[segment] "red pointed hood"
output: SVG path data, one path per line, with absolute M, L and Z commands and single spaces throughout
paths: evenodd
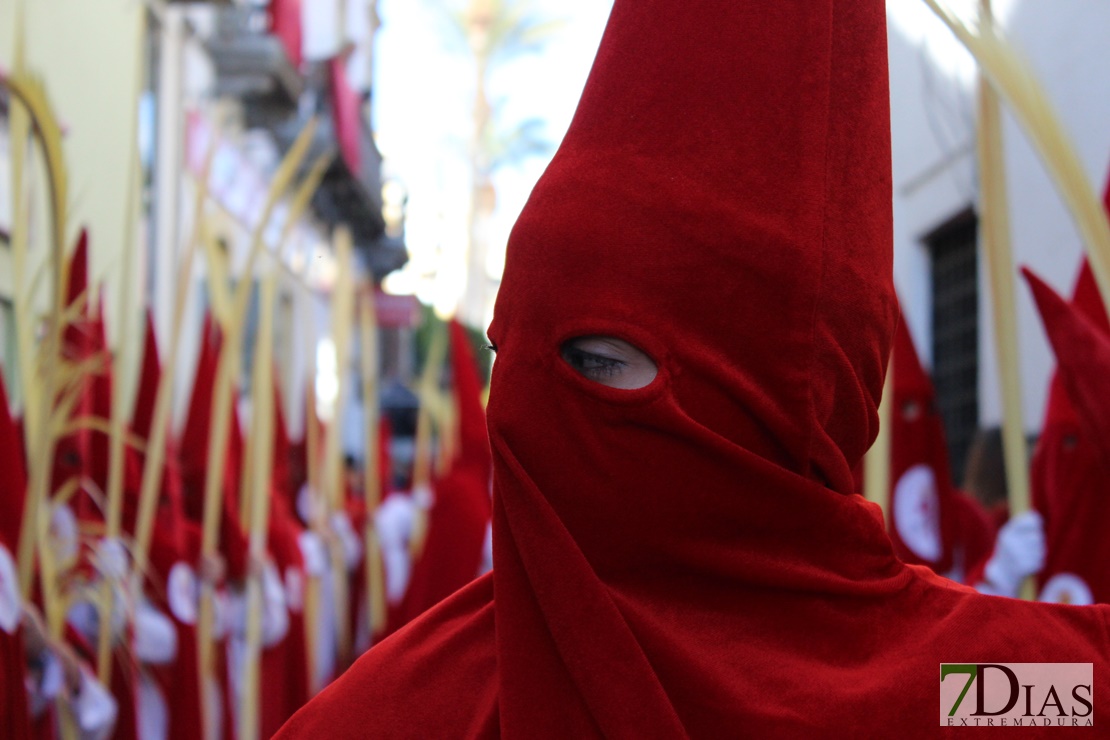
M 66 305 L 71 305 L 87 292 L 89 283 L 88 278 L 88 231 L 83 227 L 79 233 L 78 238 L 68 262 L 68 271 L 66 277 Z
M 148 310 L 145 317 L 145 330 L 139 382 L 131 424 L 131 431 L 144 442 L 149 442 L 158 385 L 161 374 L 161 368 L 152 318 Z M 128 446 L 126 450 L 127 458 L 125 472 L 123 523 L 124 530 L 133 535 L 136 527 L 144 466 L 147 456 Z
M 285 432 L 283 415 L 279 397 L 275 410 L 275 431 L 274 466 L 270 489 L 271 501 L 268 547 L 281 569 L 292 566 L 303 567 L 297 537 L 303 528 L 298 522 L 294 512 L 295 502 L 295 492 L 290 491 L 291 472 L 289 457 L 292 447 Z
M 1094 439 L 1101 445 L 1105 456 L 1110 460 L 1110 337 L 1077 308 L 1070 305 L 1030 270 L 1022 269 L 1029 284 L 1058 362 L 1058 368 L 1071 401 Z
M 87 407 L 96 420 L 106 423 L 110 422 L 112 410 L 112 398 L 115 386 L 112 359 L 109 350 L 102 306 L 92 324 L 92 349 L 101 355 L 102 361 L 97 364 L 97 371 L 92 375 L 86 392 L 92 395 Z M 86 473 L 103 491 L 107 492 L 108 482 L 110 436 L 101 429 L 94 429 L 89 432 L 89 457 L 86 461 Z
M 75 249 L 67 264 L 67 310 L 78 309 L 64 327 L 62 341 L 62 356 L 73 365 L 86 363 L 79 385 L 77 402 L 70 416 L 70 422 L 91 419 L 106 423 L 111 419 L 112 367 L 102 309 L 94 313 L 92 309 L 97 297 L 91 295 L 88 277 L 88 256 L 89 242 L 87 232 L 82 229 Z M 53 468 L 53 487 L 55 491 L 73 478 L 83 481 L 82 489 L 73 500 L 73 508 L 79 519 L 96 522 L 104 517 L 101 505 L 90 495 L 94 489 L 101 495 L 107 492 L 109 436 L 101 430 L 84 427 L 60 438 L 56 446 Z
M 231 425 L 222 501 L 223 505 L 220 526 L 220 552 L 227 559 L 229 575 L 236 580 L 245 578 L 248 564 L 249 537 L 245 522 L 240 518 L 241 484 L 243 467 L 245 463 L 246 441 L 240 420 L 237 407 L 233 402 L 231 410 Z
M 486 422 L 485 412 L 481 399 L 482 384 L 479 378 L 473 351 L 465 329 L 456 319 L 449 321 L 449 329 L 454 396 L 458 412 L 459 447 L 458 458 L 461 463 L 471 466 L 483 476 L 487 477 L 492 466 Z
M 0 373 L 0 470 L 4 471 L 0 478 L 0 542 L 13 555 L 18 552 L 18 544 L 27 484 L 28 484 L 22 433 L 11 413 L 2 373 Z
M 205 322 L 189 408 L 181 440 L 179 455 L 186 516 L 195 522 L 202 521 L 204 492 L 208 463 L 208 445 L 212 405 L 219 362 L 221 337 L 213 320 L 207 315 Z M 246 537 L 238 512 L 238 496 L 243 444 L 236 406 L 233 402 L 227 455 L 225 461 L 220 527 L 220 551 L 228 561 L 229 573 L 233 578 L 240 578 L 245 573 L 247 544 Z
M 935 399 L 935 393 L 931 380 L 922 365 L 912 337 L 905 320 L 899 320 L 895 329 L 892 357 L 892 380 L 894 392 L 903 396 L 932 403 Z
M 88 354 L 88 344 L 91 340 L 86 329 L 91 312 L 92 297 L 89 291 L 88 268 L 88 234 L 86 229 L 81 229 L 73 252 L 67 262 L 66 285 L 66 307 L 74 307 L 79 301 L 82 305 L 80 314 L 68 323 L 63 333 L 63 355 L 69 359 L 83 359 Z
M 210 316 L 206 316 L 185 425 L 182 431 L 180 451 L 182 473 L 187 485 L 194 488 L 198 485 L 203 490 L 203 477 L 207 462 L 207 441 L 209 432 L 212 401 L 218 367 L 219 351 L 217 331 Z
M 500 728 L 505 736 L 527 736 L 534 727 L 559 727 L 564 735 L 684 736 L 676 714 L 685 712 L 705 729 L 739 703 L 737 698 L 690 699 L 689 681 L 718 669 L 702 661 L 734 627 L 723 618 L 722 595 L 756 587 L 826 593 L 876 593 L 902 586 L 909 575 L 894 557 L 875 508 L 852 493 L 851 469 L 872 442 L 896 312 L 891 275 L 891 186 L 885 8 L 880 0 L 788 2 L 617 0 L 571 128 L 514 227 L 489 336 L 498 349 L 487 412 L 494 463 L 494 571 Z M 604 387 L 577 374 L 560 356 L 564 341 L 591 335 L 615 336 L 642 348 L 659 365 L 656 379 L 638 391 Z
M 184 515 L 179 467 L 172 441 L 167 439 L 150 556 L 151 563 L 162 584 L 154 591 L 164 600 L 165 582 L 170 570 L 184 555 Z M 145 332 L 139 382 L 131 426 L 133 433 L 145 442 L 149 442 L 158 387 L 161 377 L 161 363 L 152 317 L 148 310 L 145 319 Z M 137 521 L 144 465 L 149 457 L 128 446 L 127 451 L 127 464 L 125 475 L 123 522 L 124 530 L 133 536 Z
M 1044 420 L 1042 427 L 1042 438 L 1052 439 L 1059 433 L 1061 439 L 1073 437 L 1077 434 L 1080 420 L 1065 384 L 1065 375 L 1058 369 L 1051 378 Z M 1093 273 L 1087 260 L 1083 259 L 1073 292 L 1072 305 L 1077 312 L 1085 317 L 1106 334 L 1110 336 L 1110 323 L 1103 305 Z
M 474 579 L 478 574 L 482 559 L 485 535 L 490 518 L 490 487 L 491 459 L 476 365 L 466 331 L 455 319 L 449 325 L 454 394 L 459 416 L 459 450 L 446 473 L 434 482 L 434 503 L 429 515 L 427 538 L 420 560 L 415 564 L 410 584 L 399 612 L 399 620 L 410 621 Z
M 1104 333 L 1110 334 L 1110 322 L 1100 294 L 1094 274 L 1088 260 L 1083 258 L 1072 301 L 1072 305 Z
M 922 366 L 907 325 L 901 320 L 896 328 L 892 362 L 893 408 L 891 418 L 891 494 L 889 512 L 891 523 L 891 539 L 900 558 L 907 562 L 927 565 L 940 573 L 947 573 L 953 566 L 954 511 L 952 500 L 954 495 L 942 421 L 937 409 L 932 382 Z
M 67 362 L 75 364 L 88 359 L 95 353 L 95 329 L 93 325 L 88 297 L 88 277 L 87 262 L 88 240 L 87 231 L 82 228 L 75 248 L 66 263 L 66 305 L 68 310 L 79 309 L 65 325 L 62 335 L 61 355 Z M 90 434 L 86 429 L 61 437 L 56 445 L 53 465 L 52 486 L 55 491 L 70 479 L 80 476 L 89 456 Z M 82 389 L 70 418 L 90 415 L 92 411 L 91 381 L 87 377 L 81 379 Z
M 1042 600 L 1084 604 L 1110 601 L 1110 575 L 1102 565 L 1110 556 L 1110 543 L 1097 527 L 1077 527 L 1075 522 L 1102 522 L 1110 519 L 1110 498 L 1105 496 L 1105 482 L 1110 476 L 1106 439 L 1099 434 L 1110 411 L 1104 389 L 1110 337 L 1106 328 L 1106 316 L 1089 268 L 1084 264 L 1070 306 L 1027 269 L 1025 275 L 1031 287 L 1058 363 L 1050 387 L 1044 421 L 1031 464 L 1032 503 L 1045 520 L 1046 563 L 1038 577 Z
M 581 519 L 625 521 L 632 501 L 610 496 L 614 511 L 599 510 L 597 487 L 638 490 L 635 509 L 660 532 L 670 531 L 690 504 L 673 493 L 688 487 L 691 471 L 679 472 L 678 461 L 690 457 L 732 482 L 743 468 L 764 467 L 845 493 L 852 491 L 851 468 L 871 443 L 896 311 L 891 278 L 891 206 L 885 16 L 880 2 L 776 5 L 774 14 L 758 3 L 709 3 L 696 10 L 658 0 L 617 0 L 571 128 L 514 227 L 490 336 L 499 350 L 487 415 L 503 480 L 531 479 L 578 538 L 612 554 L 610 528 L 588 534 Z M 626 392 L 589 383 L 560 359 L 560 345 L 571 337 L 614 334 L 643 348 L 659 365 L 658 376 L 648 388 Z M 736 513 L 750 503 L 731 494 L 714 505 Z
M 379 419 L 378 452 L 380 464 L 381 492 L 383 501 L 393 487 L 393 476 L 391 450 L 392 446 L 392 425 L 389 417 L 383 414 Z
M 663 366 L 659 381 L 684 413 L 724 439 L 789 470 L 848 493 L 852 469 L 878 430 L 876 411 L 896 311 L 891 278 L 891 218 L 888 101 L 884 20 L 874 10 L 808 6 L 768 13 L 764 4 L 710 6 L 700 10 L 658 2 L 617 2 L 570 131 L 514 227 L 490 338 L 506 353 L 527 346 L 539 362 L 556 363 L 560 342 L 584 333 L 618 334 L 647 350 Z
M 292 447 L 284 414 L 284 404 L 278 378 L 279 376 L 275 367 L 274 378 L 274 434 L 272 486 L 283 494 L 288 501 L 295 495 L 295 491 L 290 492 L 293 476 L 291 457 Z
M 150 435 L 158 386 L 161 376 L 161 367 L 159 357 L 157 340 L 151 315 L 148 310 L 145 317 L 145 327 L 143 351 L 139 382 L 132 422 L 133 431 L 143 439 L 147 439 Z

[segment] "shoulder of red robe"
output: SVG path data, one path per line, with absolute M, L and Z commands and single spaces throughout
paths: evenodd
M 924 651 L 935 653 L 940 662 L 959 662 L 964 659 L 955 656 L 961 650 L 973 650 L 981 655 L 964 657 L 1001 662 L 1094 662 L 1097 674 L 1110 670 L 1110 605 L 1079 606 L 1031 601 L 983 594 L 971 587 L 945 578 L 925 566 L 909 565 L 914 575 L 904 592 L 888 603 L 906 616 L 902 623 L 915 623 L 921 626 L 916 635 L 905 637 L 907 645 L 919 640 L 928 644 Z M 1095 678 L 1110 679 L 1109 673 Z M 937 635 L 945 634 L 945 639 L 937 641 Z
M 274 738 L 281 739 L 326 737 L 332 740 L 357 737 L 422 738 L 445 737 L 482 737 L 497 733 L 497 672 L 494 631 L 493 582 L 489 573 L 436 606 L 366 653 L 343 675 L 292 717 Z

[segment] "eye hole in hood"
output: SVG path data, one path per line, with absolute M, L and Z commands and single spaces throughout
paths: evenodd
M 565 341 L 560 348 L 560 356 L 576 372 L 587 379 L 611 388 L 631 390 L 647 387 L 658 374 L 658 365 L 647 353 L 625 340 L 610 336 L 581 336 Z

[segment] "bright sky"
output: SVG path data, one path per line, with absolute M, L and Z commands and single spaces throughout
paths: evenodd
M 378 36 L 373 111 L 378 144 L 385 157 L 384 177 L 398 177 L 409 193 L 406 242 L 412 258 L 409 266 L 387 279 L 386 290 L 402 293 L 414 292 L 424 301 L 449 311 L 461 293 L 469 190 L 466 144 L 470 135 L 473 68 L 465 47 L 444 19 L 444 6 L 458 6 L 466 0 L 382 0 L 379 10 L 383 24 Z M 568 127 L 612 4 L 603 0 L 536 0 L 545 17 L 565 19 L 565 25 L 541 54 L 523 57 L 495 72 L 491 84 L 491 98 L 504 101 L 506 122 L 538 117 L 546 122 L 545 136 L 556 146 Z M 507 234 L 548 159 L 536 157 L 519 169 L 505 169 L 496 176 L 498 199 L 493 242 L 503 247 L 493 253 L 489 270 L 499 275 Z
M 464 45 L 444 19 L 444 7 L 465 5 L 466 0 L 381 0 L 382 27 L 378 37 L 373 124 L 386 161 L 383 175 L 401 180 L 409 195 L 406 242 L 412 258 L 409 266 L 387 279 L 386 290 L 399 293 L 414 293 L 443 312 L 451 311 L 462 291 L 469 184 L 465 150 L 470 131 L 473 70 Z M 537 116 L 547 122 L 546 135 L 556 145 L 568 127 L 612 4 L 609 0 L 536 0 L 548 17 L 565 19 L 565 26 L 542 53 L 521 59 L 495 73 L 491 90 L 494 100 L 505 100 L 506 119 L 519 120 Z M 974 61 L 921 0 L 888 0 L 889 19 L 910 40 L 923 46 L 943 71 L 971 82 L 975 72 Z M 532 187 L 548 161 L 536 157 L 521 168 L 504 170 L 495 178 L 499 197 L 493 243 L 498 245 L 488 266 L 490 274 L 500 274 L 505 240 Z M 979 0 L 948 0 L 948 5 L 963 13 L 973 14 Z M 995 13 L 1003 25 L 1015 0 L 994 0 Z
M 924 48 L 942 72 L 960 79 L 969 84 L 974 80 L 977 70 L 974 60 L 950 31 L 935 15 L 923 0 L 887 0 L 888 22 L 899 30 L 907 40 Z M 981 0 L 942 0 L 942 6 L 950 8 L 964 18 L 975 19 Z M 994 16 L 998 24 L 1004 28 L 1012 11 L 1019 0 L 995 0 L 991 3 Z

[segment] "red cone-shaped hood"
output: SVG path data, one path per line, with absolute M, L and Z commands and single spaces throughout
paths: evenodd
M 190 403 L 180 447 L 181 474 L 184 493 L 184 510 L 188 518 L 196 522 L 202 521 L 204 489 L 208 460 L 208 442 L 211 419 L 211 412 L 219 361 L 221 337 L 210 316 L 206 318 Z M 225 462 L 220 530 L 220 551 L 228 561 L 229 573 L 233 578 L 241 577 L 246 567 L 246 537 L 238 515 L 238 488 L 243 445 L 236 407 L 232 403 L 228 447 Z
M 453 319 L 449 324 L 454 399 L 458 410 L 460 443 L 458 452 L 449 469 L 434 482 L 434 503 L 429 514 L 427 540 L 420 558 L 414 566 L 412 578 L 401 609 L 402 619 L 410 621 L 474 579 L 479 573 L 486 531 L 490 520 L 490 485 L 491 463 L 484 411 L 480 399 L 480 384 L 469 339 L 463 326 Z
M 1110 340 L 1105 314 L 1089 266 L 1083 265 L 1070 306 L 1031 272 L 1025 271 L 1059 365 L 1051 381 L 1045 417 L 1031 465 L 1032 501 L 1044 520 L 1046 547 L 1046 563 L 1038 577 L 1042 600 L 1080 604 L 1110 601 L 1110 574 L 1103 565 L 1110 556 L 1110 543 L 1097 526 L 1077 526 L 1077 522 L 1104 522 L 1110 520 L 1110 499 L 1105 494 L 1106 479 L 1110 478 L 1110 458 L 1098 430 L 1110 409 L 1110 401 L 1097 389 L 1104 384 L 1110 365 L 1104 365 Z
M 18 552 L 18 544 L 27 484 L 27 475 L 21 430 L 12 417 L 2 373 L 0 373 L 0 470 L 4 471 L 0 478 L 0 544 L 7 548 L 13 555 Z
M 217 333 L 210 316 L 206 316 L 201 343 L 185 425 L 182 432 L 180 453 L 183 477 L 188 488 L 203 488 L 203 477 L 207 461 L 208 441 L 212 401 L 218 368 L 219 352 Z
M 889 122 L 884 8 L 880 2 L 776 4 L 773 13 L 762 3 L 702 3 L 696 9 L 659 0 L 617 0 L 571 129 L 514 228 L 490 336 L 499 349 L 488 414 L 498 473 L 504 486 L 534 485 L 589 558 L 604 554 L 624 566 L 684 523 L 701 540 L 706 524 L 774 503 L 775 516 L 787 516 L 786 504 L 730 492 L 752 466 L 840 493 L 853 488 L 850 471 L 875 436 L 879 397 L 896 314 L 891 277 Z M 646 388 L 630 391 L 604 387 L 580 377 L 560 357 L 560 344 L 572 337 L 596 334 L 621 336 L 644 349 L 659 365 L 658 377 Z M 693 485 L 702 508 L 696 522 L 686 522 L 692 502 L 683 492 Z M 707 472 L 728 483 L 729 493 L 705 493 Z M 503 500 L 516 502 L 526 494 L 504 490 Z
M 1110 323 L 1092 270 L 1088 261 L 1084 258 L 1076 284 L 1072 303 L 1081 313 L 1104 333 L 1110 334 Z
M 148 310 L 145 317 L 145 327 L 143 351 L 139 382 L 132 423 L 133 431 L 144 439 L 149 438 L 152 424 L 158 386 L 161 374 L 157 340 L 151 315 Z
M 57 490 L 71 480 L 80 480 L 82 485 L 71 504 L 75 513 L 82 521 L 102 521 L 104 514 L 100 500 L 108 493 L 109 435 L 100 428 L 89 428 L 86 422 L 95 421 L 103 425 L 110 422 L 113 390 L 112 361 L 107 341 L 102 304 L 94 314 L 92 307 L 100 298 L 91 294 L 88 276 L 88 233 L 82 229 L 75 249 L 67 264 L 67 310 L 72 313 L 63 330 L 61 355 L 73 367 L 83 365 L 82 374 L 78 382 L 77 401 L 70 416 L 69 422 L 82 422 L 83 426 L 60 438 L 56 446 L 53 470 L 53 489 Z
M 852 492 L 852 470 L 877 433 L 877 408 L 896 315 L 891 273 L 891 196 L 885 12 L 883 2 L 670 2 L 663 0 L 617 0 L 571 128 L 514 227 L 489 336 L 498 349 L 487 412 L 495 469 L 494 548 L 500 727 L 505 736 L 527 736 L 540 725 L 566 736 L 683 736 L 675 712 L 708 721 L 716 710 L 689 704 L 690 676 L 713 672 L 701 662 L 731 629 L 722 596 L 754 585 L 822 592 L 873 592 L 895 588 L 906 578 L 873 507 Z M 614 335 L 642 348 L 658 364 L 658 375 L 648 387 L 623 391 L 588 381 L 561 359 L 560 346 L 572 337 Z
M 891 435 L 891 505 L 889 510 L 891 539 L 900 558 L 907 562 L 927 565 L 939 573 L 949 572 L 953 565 L 954 506 L 952 502 L 954 495 L 942 421 L 935 402 L 935 392 L 931 381 L 922 366 L 906 323 L 900 320 L 896 331 L 892 359 L 893 404 Z
M 291 455 L 292 451 L 292 444 L 289 437 L 284 411 L 284 404 L 278 380 L 279 375 L 275 367 L 274 376 L 274 434 L 272 487 L 284 497 L 287 502 L 294 501 L 296 491 L 291 490 L 293 478 Z
M 92 297 L 89 293 L 88 266 L 88 231 L 82 228 L 74 250 L 67 263 L 66 288 L 66 307 L 73 307 L 80 302 L 81 308 L 79 315 L 69 322 L 63 332 L 63 355 L 69 360 L 82 359 L 88 354 L 88 344 L 91 340 L 87 330 Z
M 91 299 L 88 295 L 88 233 L 82 228 L 75 248 L 66 264 L 66 305 L 71 314 L 62 331 L 61 355 L 67 363 L 74 365 L 90 361 L 99 349 L 103 349 L 102 329 L 92 317 Z M 88 475 L 92 452 L 92 432 L 87 429 L 80 429 L 59 437 L 55 450 L 52 474 L 52 489 L 56 491 L 68 482 Z M 85 373 L 78 381 L 77 399 L 68 421 L 94 415 L 95 390 L 93 377 L 95 368 L 87 367 Z M 82 516 L 91 516 L 93 507 L 83 492 L 75 497 L 75 507 Z
M 931 380 L 921 364 L 914 341 L 904 320 L 900 320 L 896 325 L 892 357 L 892 380 L 894 392 L 904 397 L 934 403 L 935 393 Z
M 449 328 L 454 397 L 458 412 L 458 426 L 460 443 L 458 453 L 459 461 L 468 466 L 472 466 L 481 476 L 488 477 L 491 466 L 488 436 L 484 409 L 481 400 L 481 383 L 471 345 L 464 327 L 453 318 L 449 323 Z
M 68 270 L 66 278 L 66 301 L 67 305 L 73 304 L 83 294 L 87 292 L 88 286 L 88 236 L 87 229 L 82 228 L 80 232 L 72 254 L 68 262 Z
M 99 354 L 101 359 L 98 363 L 86 386 L 86 391 L 91 397 L 86 406 L 94 419 L 105 424 L 110 423 L 112 410 L 112 396 L 114 391 L 113 364 L 108 344 L 102 304 L 96 318 L 91 323 L 91 344 L 93 352 Z M 107 494 L 108 486 L 110 435 L 101 429 L 89 430 L 89 455 L 85 460 L 85 474 L 103 491 Z
M 270 510 L 268 547 L 282 570 L 292 566 L 303 568 L 302 558 L 297 541 L 297 537 L 303 528 L 297 521 L 290 498 L 284 490 L 274 480 L 271 486 L 271 510 Z
M 1102 446 L 1104 456 L 1110 460 L 1110 338 L 1078 309 L 1070 305 L 1027 268 L 1022 271 L 1029 283 L 1058 362 L 1058 368 L 1069 396 L 1093 437 Z
M 834 9 L 831 4 L 768 8 L 761 3 L 686 5 L 617 1 L 571 129 L 515 226 L 490 336 L 506 355 L 557 366 L 560 342 L 583 333 L 617 334 L 649 351 L 662 366 L 658 384 L 684 413 L 716 435 L 788 469 L 846 493 L 851 487 L 850 469 L 868 447 L 877 429 L 876 409 L 896 310 L 891 279 L 891 208 L 885 26 L 881 8 Z
M 165 599 L 165 583 L 171 568 L 185 555 L 184 515 L 179 466 L 172 440 L 167 440 L 149 558 L 159 584 L 153 591 L 155 599 Z M 145 442 L 149 443 L 158 387 L 161 377 L 161 366 L 157 341 L 150 312 L 146 316 L 144 342 L 138 389 L 132 421 L 132 432 Z M 124 493 L 123 526 L 125 531 L 133 537 L 137 523 L 144 466 L 149 463 L 149 457 L 128 446 Z
M 145 317 L 144 341 L 138 388 L 131 423 L 132 432 L 145 442 L 149 442 L 158 387 L 161 371 L 157 342 L 151 315 L 148 310 Z M 127 457 L 124 492 L 123 527 L 128 533 L 133 534 L 137 521 L 143 468 L 147 456 L 128 446 L 126 453 Z

